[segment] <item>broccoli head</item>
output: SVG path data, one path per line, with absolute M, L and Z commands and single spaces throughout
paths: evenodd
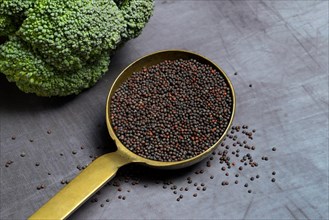
M 35 93 L 40 96 L 63 96 L 73 94 L 77 94 L 83 90 L 95 84 L 107 70 L 109 62 L 109 57 L 119 45 L 128 40 L 137 37 L 150 18 L 153 8 L 153 0 L 65 0 L 39 0 L 15 1 L 4 0 L 0 5 L 0 36 L 9 36 L 8 40 L 0 46 L 0 72 L 4 73 L 9 81 L 14 82 L 23 92 Z
M 109 53 L 106 51 L 99 55 L 95 61 L 90 62 L 77 71 L 76 72 L 64 71 L 60 72 L 55 68 L 44 61 L 40 55 L 34 53 L 30 45 L 16 37 L 10 37 L 10 40 L 6 42 L 0 48 L 0 58 L 1 70 L 6 73 L 7 79 L 11 82 L 16 82 L 17 87 L 23 91 L 29 93 L 35 93 L 40 96 L 64 96 L 72 94 L 77 94 L 83 90 L 95 84 L 104 73 L 108 70 L 109 60 Z

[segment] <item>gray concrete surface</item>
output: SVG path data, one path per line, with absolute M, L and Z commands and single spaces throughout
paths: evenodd
M 207 169 L 204 162 L 186 170 L 167 173 L 137 167 L 125 170 L 139 176 L 140 184 L 132 186 L 131 182 L 121 184 L 123 191 L 119 192 L 116 187 L 103 187 L 96 203 L 88 201 L 72 215 L 70 219 L 328 219 L 328 5 L 328 1 L 283 0 L 277 1 L 176 0 L 156 0 L 154 15 L 140 36 L 124 45 L 113 57 L 109 72 L 97 85 L 76 97 L 58 98 L 42 98 L 20 92 L 13 84 L 8 83 L 4 77 L 0 76 L 0 91 L 1 101 L 0 110 L 1 128 L 0 132 L 1 208 L 0 219 L 25 219 L 29 216 L 63 187 L 60 180 L 71 179 L 79 173 L 77 166 L 90 163 L 90 155 L 100 155 L 111 150 L 114 146 L 107 134 L 105 122 L 105 103 L 109 88 L 116 77 L 124 67 L 141 56 L 158 50 L 169 49 L 185 49 L 199 53 L 211 59 L 224 69 L 232 80 L 237 96 L 237 109 L 234 124 L 246 124 L 257 130 L 253 143 L 257 148 L 255 156 L 269 155 L 270 160 L 266 163 L 261 161 L 257 171 L 261 175 L 260 180 L 249 184 L 254 193 L 248 194 L 242 185 L 222 187 L 221 183 L 225 178 L 218 163 Z M 192 197 L 195 190 L 192 186 L 189 192 L 184 192 L 184 198 L 179 203 L 170 189 L 163 189 L 161 184 L 155 184 L 155 175 L 165 175 L 179 186 L 187 186 L 186 177 L 192 176 L 194 182 L 205 183 L 208 190 L 199 192 L 197 198 Z M 241 182 L 247 181 L 248 176 L 255 174 L 255 170 L 249 169 L 241 177 Z M 277 172 L 275 184 L 270 181 L 272 169 Z M 194 175 L 194 170 L 205 169 L 204 175 Z M 45 184 L 47 189 L 35 190 L 39 184 Z M 6 168 L 6 160 L 14 160 L 13 164 Z M 126 200 L 116 199 L 120 195 L 126 195 Z M 273 146 L 277 147 L 277 152 L 270 152 Z M 209 175 L 214 175 L 214 179 L 210 180 Z M 78 151 L 74 156 L 71 151 Z M 27 156 L 21 157 L 23 151 Z

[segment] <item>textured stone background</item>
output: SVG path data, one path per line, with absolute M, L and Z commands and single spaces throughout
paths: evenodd
M 129 42 L 116 53 L 112 60 L 109 72 L 96 86 L 75 97 L 48 99 L 22 93 L 0 75 L 1 163 L 1 219 L 25 219 L 63 187 L 60 180 L 71 179 L 79 173 L 77 166 L 91 163 L 90 155 L 101 155 L 114 147 L 107 133 L 105 122 L 105 104 L 108 91 L 115 78 L 125 66 L 141 56 L 162 49 L 185 49 L 199 53 L 211 59 L 224 69 L 233 82 L 237 96 L 237 109 L 234 124 L 246 124 L 257 130 L 254 140 L 257 156 L 268 155 L 271 159 L 258 168 L 262 179 L 252 184 L 253 194 L 248 194 L 242 186 L 220 186 L 225 178 L 218 164 L 206 169 L 204 175 L 194 175 L 194 170 L 205 167 L 205 162 L 182 171 L 174 171 L 168 176 L 179 186 L 186 186 L 186 177 L 193 176 L 193 180 L 207 184 L 207 190 L 199 193 L 197 198 L 192 198 L 192 192 L 185 193 L 182 201 L 176 202 L 177 196 L 157 185 L 152 176 L 161 172 L 137 167 L 141 183 L 134 186 L 129 183 L 122 184 L 126 201 L 117 199 L 123 192 L 118 192 L 115 187 L 103 187 L 96 203 L 87 202 L 72 215 L 71 219 L 274 219 L 328 219 L 328 1 L 282 0 L 261 1 L 253 0 L 240 1 L 212 0 L 156 0 L 155 13 L 140 37 Z M 272 169 L 277 171 L 275 184 L 270 182 Z M 35 190 L 39 184 L 45 184 L 47 189 Z M 6 160 L 15 162 L 5 169 Z M 243 178 L 253 174 L 251 170 L 245 172 Z M 279 149 L 274 153 L 270 150 L 274 145 Z M 23 152 L 27 155 L 23 158 L 19 156 Z M 211 181 L 209 175 L 215 175 Z M 74 156 L 71 151 L 78 151 Z M 41 166 L 35 167 L 37 161 Z M 10 138 L 16 136 L 15 141 Z

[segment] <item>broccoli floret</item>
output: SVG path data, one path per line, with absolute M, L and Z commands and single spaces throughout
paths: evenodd
M 125 39 L 123 40 L 128 40 L 137 37 L 141 32 L 144 27 L 152 14 L 153 9 L 154 5 L 153 4 L 153 0 L 126 0 L 121 2 L 120 7 L 124 17 L 126 25 L 127 25 L 126 30 L 123 35 Z
M 0 72 L 4 73 L 10 82 L 15 82 L 22 91 L 35 93 L 41 96 L 62 96 L 79 93 L 85 88 L 92 86 L 107 70 L 109 62 L 109 56 L 113 54 L 116 48 L 124 42 L 138 36 L 150 17 L 153 9 L 153 0 L 32 0 L 2 0 L 0 4 L 0 37 L 4 36 L 5 42 L 0 38 Z
M 59 72 L 53 67 L 49 65 L 39 56 L 33 53 L 31 48 L 24 42 L 16 37 L 11 37 L 10 40 L 0 47 L 0 71 L 4 73 L 7 77 L 8 81 L 15 82 L 18 88 L 27 93 L 34 93 L 40 96 L 63 96 L 80 93 L 83 90 L 95 84 L 108 69 L 109 61 L 109 56 L 108 52 L 105 52 L 99 56 L 98 55 L 97 61 L 85 64 L 81 69 L 76 72 L 68 72 L 70 71 Z
M 35 0 L 2 0 L 0 3 L 0 14 L 9 15 L 16 15 L 25 13 L 28 9 L 32 7 Z
M 22 39 L 31 44 L 34 49 L 38 51 L 45 61 L 60 70 L 76 70 L 81 68 L 85 62 L 94 57 L 99 55 L 105 50 L 114 50 L 121 39 L 121 34 L 125 28 L 123 17 L 121 12 L 113 1 L 105 0 L 65 0 L 43 0 L 36 1 L 34 9 L 30 10 L 28 16 L 17 33 Z

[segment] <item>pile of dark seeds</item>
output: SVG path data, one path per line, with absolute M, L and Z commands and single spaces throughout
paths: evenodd
M 110 108 L 112 125 L 120 141 L 129 149 L 137 155 L 153 160 L 162 161 L 179 161 L 188 159 L 198 155 L 205 151 L 216 143 L 221 137 L 228 125 L 231 117 L 233 101 L 231 90 L 223 75 L 215 69 L 208 65 L 200 63 L 194 59 L 186 60 L 181 59 L 179 60 L 168 60 L 147 68 L 135 73 L 117 89 L 112 98 Z

